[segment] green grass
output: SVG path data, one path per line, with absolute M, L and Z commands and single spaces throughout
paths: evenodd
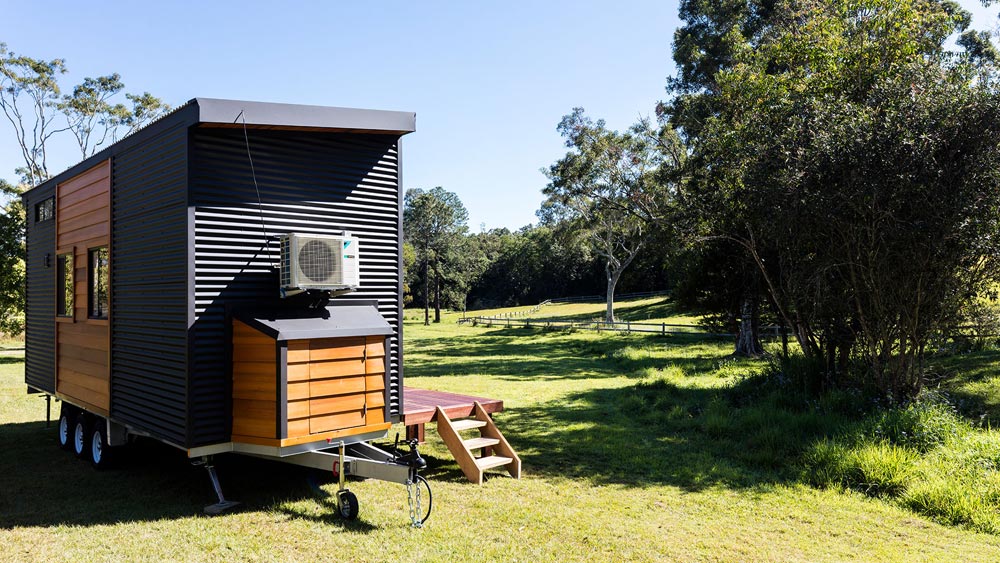
M 526 318 L 542 320 L 569 320 L 578 322 L 600 320 L 604 319 L 607 304 L 601 303 L 556 303 L 544 305 L 539 308 L 527 306 L 470 311 L 465 312 L 467 316 L 479 316 L 486 317 L 509 314 L 516 314 L 515 318 Z M 639 323 L 696 325 L 700 318 L 680 311 L 675 304 L 666 297 L 652 297 L 648 298 L 615 301 L 615 316 L 621 321 L 629 321 Z M 423 309 L 407 309 L 405 317 L 410 320 L 417 321 L 423 319 Z M 463 314 L 449 311 L 443 313 L 442 322 L 453 322 Z
M 400 485 L 372 481 L 350 483 L 361 502 L 360 520 L 346 524 L 334 516 L 328 496 L 336 486 L 304 470 L 249 458 L 220 456 L 220 474 L 228 497 L 244 501 L 243 511 L 210 519 L 199 512 L 213 497 L 203 470 L 190 466 L 181 452 L 151 442 L 137 443 L 123 468 L 99 474 L 56 447 L 54 428 L 45 428 L 43 399 L 23 394 L 23 365 L 16 357 L 0 359 L 0 561 L 387 561 L 1000 561 L 1000 537 L 968 529 L 962 513 L 978 513 L 974 498 L 966 506 L 941 501 L 962 492 L 946 475 L 909 487 L 903 502 L 843 487 L 817 488 L 804 483 L 797 461 L 811 443 L 835 442 L 843 430 L 863 419 L 854 397 L 825 397 L 819 405 L 801 405 L 758 385 L 753 375 L 769 368 L 764 363 L 730 360 L 728 344 L 690 339 L 465 327 L 446 322 L 437 326 L 405 325 L 407 385 L 503 398 L 507 410 L 495 417 L 524 462 L 524 477 L 517 481 L 497 474 L 480 488 L 466 482 L 430 426 L 425 449 L 435 496 L 435 513 L 422 531 L 407 527 L 405 493 Z M 934 466 L 969 467 L 969 459 L 990 459 L 993 443 L 978 431 L 962 434 L 966 452 L 950 460 L 929 460 Z M 929 438 L 913 469 L 933 455 L 953 452 Z M 871 452 L 866 461 L 870 476 L 891 483 L 892 474 L 878 471 L 879 452 Z M 935 433 L 954 443 L 947 430 Z

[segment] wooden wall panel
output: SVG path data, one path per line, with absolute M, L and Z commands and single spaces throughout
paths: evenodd
M 233 320 L 233 421 L 232 432 L 234 436 L 246 436 L 264 438 L 277 438 L 277 364 L 276 341 L 239 321 Z
M 318 339 L 289 342 L 288 423 L 288 438 L 292 440 L 327 432 L 341 432 L 352 428 L 369 429 L 373 425 L 384 423 L 385 340 L 382 336 Z M 308 359 L 303 355 L 308 350 Z
M 277 355 L 276 341 L 237 320 L 233 324 L 233 441 L 267 445 L 286 446 L 329 438 L 384 430 L 388 425 L 384 418 L 386 358 L 384 337 L 360 337 L 288 341 L 285 356 L 286 433 L 284 438 L 278 436 Z
M 94 247 L 109 246 L 110 224 L 110 159 L 73 178 L 58 185 L 56 191 L 56 253 L 72 252 L 74 256 L 74 315 L 68 318 L 58 318 L 56 333 L 56 394 L 106 416 L 110 409 L 109 351 L 110 345 L 108 319 L 88 319 L 88 251 Z

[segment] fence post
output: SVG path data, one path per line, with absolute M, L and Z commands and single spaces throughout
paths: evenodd
M 666 323 L 664 322 L 661 327 L 661 334 L 665 336 L 666 330 Z

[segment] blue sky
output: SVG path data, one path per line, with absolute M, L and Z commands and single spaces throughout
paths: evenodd
M 618 129 L 652 113 L 655 102 L 664 98 L 666 77 L 674 73 L 669 46 L 678 23 L 676 2 L 631 1 L 459 2 L 285 2 L 217 1 L 152 3 L 4 1 L 0 38 L 12 51 L 39 58 L 65 58 L 70 71 L 64 83 L 68 87 L 85 77 L 120 72 L 129 91 L 149 91 L 176 106 L 195 96 L 413 111 L 417 113 L 417 132 L 403 139 L 404 186 L 408 188 L 441 186 L 458 194 L 469 209 L 471 230 L 532 224 L 546 180 L 539 170 L 566 152 L 554 126 L 576 105 Z M 0 127 L 0 177 L 14 180 L 13 169 L 21 164 L 9 130 Z M 62 170 L 79 159 L 75 147 L 60 144 L 50 156 L 50 171 Z M 977 0 L 961 0 L 976 15 L 976 28 L 994 28 L 997 8 L 984 9 Z

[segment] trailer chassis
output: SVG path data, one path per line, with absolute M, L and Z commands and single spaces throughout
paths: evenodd
M 399 438 L 397 433 L 396 441 L 389 452 L 366 441 L 348 442 L 336 441 L 323 448 L 275 455 L 274 448 L 270 448 L 243 444 L 232 444 L 232 452 L 253 457 L 277 461 L 324 471 L 330 471 L 338 481 L 338 491 L 334 496 L 338 513 L 347 520 L 353 520 L 358 516 L 359 505 L 356 495 L 346 487 L 346 477 L 374 479 L 403 484 L 407 490 L 410 521 L 414 527 L 421 527 L 430 515 L 432 507 L 432 496 L 429 483 L 418 471 L 427 465 L 419 453 L 417 440 L 411 440 L 404 443 L 410 450 L 405 452 L 399 448 Z M 205 467 L 219 501 L 204 508 L 205 514 L 216 515 L 231 509 L 240 503 L 225 498 L 212 461 L 212 454 L 194 458 L 192 463 Z M 426 513 L 423 504 L 421 489 L 427 492 Z

